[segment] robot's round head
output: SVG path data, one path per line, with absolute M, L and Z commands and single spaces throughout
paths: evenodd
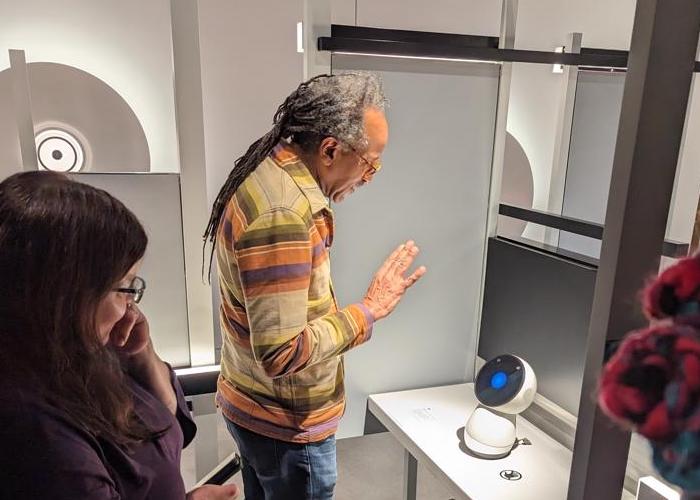
M 522 412 L 533 402 L 537 389 L 537 384 L 534 372 L 527 362 L 520 358 L 509 354 L 505 354 L 496 357 L 487 362 L 481 369 L 477 375 L 475 385 L 475 393 L 477 398 L 482 405 L 503 413 L 514 414 Z

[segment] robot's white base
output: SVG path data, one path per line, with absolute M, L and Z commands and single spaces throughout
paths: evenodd
M 510 454 L 516 440 L 515 415 L 501 414 L 480 405 L 474 411 L 469 418 L 465 427 L 464 440 L 466 445 L 474 454 L 483 458 L 492 459 L 502 458 Z

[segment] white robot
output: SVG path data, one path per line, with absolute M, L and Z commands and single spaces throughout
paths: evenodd
M 482 367 L 477 375 L 474 387 L 476 397 L 480 403 L 467 420 L 464 436 L 466 446 L 476 455 L 483 458 L 495 459 L 507 456 L 514 447 L 516 440 L 516 415 L 528 408 L 533 401 L 537 390 L 536 376 L 529 364 L 519 357 L 508 354 L 504 354 L 490 360 Z

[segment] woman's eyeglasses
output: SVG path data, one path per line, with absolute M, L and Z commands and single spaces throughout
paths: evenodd
M 140 302 L 146 288 L 146 283 L 144 279 L 137 276 L 132 281 L 129 287 L 119 288 L 114 289 L 114 291 L 131 295 L 134 303 L 138 303 Z

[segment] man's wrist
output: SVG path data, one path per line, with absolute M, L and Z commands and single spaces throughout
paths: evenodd
M 373 322 L 381 319 L 379 309 L 376 304 L 372 301 L 364 298 L 361 303 L 369 312 L 372 316 Z

